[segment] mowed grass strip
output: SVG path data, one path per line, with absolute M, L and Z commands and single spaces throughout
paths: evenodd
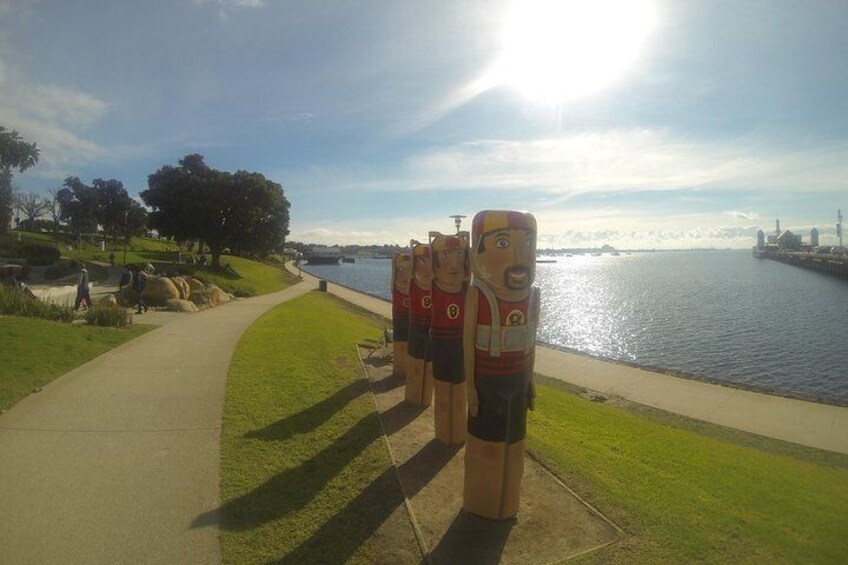
M 618 407 L 594 403 L 572 393 L 548 386 L 540 386 L 536 413 L 531 413 L 528 429 L 529 446 L 572 487 L 626 530 L 632 537 L 598 555 L 586 557 L 585 561 L 612 563 L 845 563 L 848 545 L 848 455 L 820 454 L 800 458 L 712 437 L 686 429 L 657 422 L 648 415 Z
M 38 388 L 105 352 L 150 330 L 153 326 L 136 325 L 121 329 L 69 324 L 38 319 L 13 316 L 0 316 L 0 395 L 0 410 L 5 410 Z
M 354 311 L 333 297 L 320 293 L 311 293 L 271 310 L 254 323 L 240 340 L 229 371 L 222 435 L 222 552 L 226 563 L 315 563 L 372 562 L 380 559 L 380 543 L 371 539 L 374 533 L 403 502 L 380 432 L 380 426 L 355 351 L 355 343 L 379 337 L 383 323 Z M 383 540 L 382 544 L 405 543 L 401 540 Z

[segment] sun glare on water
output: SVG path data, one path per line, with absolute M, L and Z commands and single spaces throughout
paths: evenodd
M 508 11 L 503 36 L 503 53 L 491 72 L 490 80 L 494 83 L 512 86 L 533 100 L 544 103 L 558 103 L 590 94 L 608 86 L 634 65 L 656 23 L 656 12 L 653 0 L 516 0 Z

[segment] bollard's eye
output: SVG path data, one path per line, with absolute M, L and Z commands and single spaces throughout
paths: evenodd
M 505 237 L 499 237 L 496 241 L 496 247 L 503 249 L 508 248 L 510 244 L 509 239 Z

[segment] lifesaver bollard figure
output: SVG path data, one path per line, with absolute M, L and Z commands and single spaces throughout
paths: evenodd
M 514 517 L 519 508 L 521 480 L 523 476 L 527 409 L 533 409 L 535 392 L 532 378 L 536 327 L 539 313 L 539 292 L 532 284 L 535 276 L 536 222 L 532 214 L 512 211 L 481 211 L 473 219 L 470 260 L 474 280 L 467 291 L 463 346 L 469 408 L 466 441 L 463 507 L 466 511 L 483 517 L 500 520 Z
M 398 253 L 392 257 L 392 311 L 393 333 L 392 337 L 394 373 L 402 378 L 406 378 L 407 362 L 407 348 L 408 344 L 410 307 L 409 290 L 412 266 L 411 255 L 406 253 Z
M 465 298 L 469 276 L 468 252 L 469 232 L 461 232 L 455 235 L 444 235 L 431 231 L 430 240 L 434 277 L 432 288 L 431 354 L 434 385 L 434 418 L 436 439 L 447 445 L 462 443 L 465 439 L 467 406 L 466 399 L 465 370 L 463 360 L 463 323 L 465 308 Z
M 432 280 L 431 250 L 429 245 L 412 241 L 412 274 L 409 293 L 410 303 L 410 314 L 407 373 L 404 399 L 409 403 L 421 406 L 430 406 L 432 399 L 432 367 L 430 361 L 431 288 Z

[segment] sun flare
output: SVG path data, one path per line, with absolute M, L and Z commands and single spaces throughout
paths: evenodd
M 656 12 L 653 0 L 516 0 L 507 13 L 503 35 L 503 52 L 492 71 L 492 82 L 512 86 L 531 99 L 547 103 L 557 103 L 591 94 L 609 85 L 635 64 L 656 23 Z

